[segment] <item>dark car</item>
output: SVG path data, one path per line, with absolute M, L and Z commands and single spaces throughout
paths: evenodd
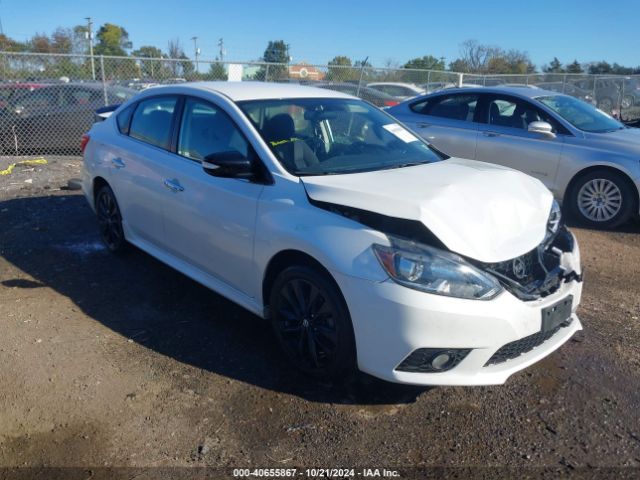
M 86 83 L 71 83 L 46 85 L 33 89 L 27 89 L 10 97 L 0 109 L 0 143 L 3 153 L 14 155 L 49 152 L 72 154 L 79 152 L 80 136 L 89 129 L 94 120 L 94 110 L 105 105 L 122 103 L 136 94 L 134 90 L 117 86 L 107 86 L 103 88 L 102 84 Z
M 640 78 L 628 78 L 624 80 L 623 87 L 621 104 L 623 110 L 634 106 L 640 106 Z
M 358 84 L 346 83 L 327 83 L 315 85 L 316 87 L 334 90 L 361 98 L 379 107 L 390 107 L 399 104 L 398 100 L 392 96 L 374 89 L 363 86 L 358 88 Z
M 620 79 L 616 78 L 596 78 L 595 80 L 587 79 L 583 79 L 576 81 L 569 80 L 568 83 L 583 90 L 592 92 L 592 96 L 595 95 L 596 106 L 603 111 L 610 114 L 616 110 L 620 104 L 621 100 L 621 89 L 622 83 Z
M 10 103 L 12 99 L 26 91 L 32 91 L 46 86 L 48 84 L 31 82 L 20 82 L 18 83 L 0 83 L 0 108 L 5 108 Z

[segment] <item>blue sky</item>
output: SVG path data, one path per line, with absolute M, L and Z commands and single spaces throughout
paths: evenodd
M 640 65 L 640 6 L 636 0 L 540 0 L 526 1 L 486 0 L 426 1 L 388 0 L 382 1 L 292 0 L 176 0 L 172 1 L 152 0 L 0 0 L 0 17 L 5 34 L 23 41 L 36 32 L 50 33 L 58 26 L 72 26 L 84 22 L 84 17 L 92 16 L 96 25 L 111 22 L 126 27 L 135 48 L 149 43 L 165 50 L 169 38 L 179 38 L 189 56 L 193 54 L 192 36 L 197 36 L 203 59 L 212 59 L 217 53 L 217 38 L 224 37 L 227 60 L 254 60 L 260 57 L 269 39 L 282 39 L 290 44 L 293 60 L 324 64 L 335 55 L 347 55 L 355 60 L 368 57 L 373 65 L 382 66 L 387 59 L 400 63 L 425 54 L 446 57 L 447 64 L 458 56 L 460 43 L 467 39 L 475 39 L 482 43 L 527 51 L 538 67 L 557 56 L 564 64 L 577 58 L 581 62 L 603 60 L 633 66 Z

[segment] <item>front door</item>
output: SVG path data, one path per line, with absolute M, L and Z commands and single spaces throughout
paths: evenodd
M 165 166 L 164 173 L 167 186 L 164 197 L 164 212 L 165 240 L 172 255 L 180 258 L 198 269 L 215 277 L 247 295 L 253 296 L 257 293 L 252 291 L 254 274 L 252 270 L 254 233 L 258 200 L 265 186 L 245 179 L 212 177 L 202 169 L 201 160 L 209 154 L 235 150 L 248 157 L 251 150 L 247 141 L 224 111 L 208 102 L 188 97 L 185 101 L 176 152 Z
M 484 123 L 480 123 L 476 154 L 476 160 L 508 166 L 540 179 L 552 192 L 556 189 L 556 176 L 564 145 L 564 129 L 555 122 L 550 116 L 527 101 L 522 99 L 505 95 L 492 95 L 487 97 L 484 112 Z M 528 125 L 534 121 L 545 121 L 551 124 L 557 137 L 550 138 L 541 134 L 527 131 Z

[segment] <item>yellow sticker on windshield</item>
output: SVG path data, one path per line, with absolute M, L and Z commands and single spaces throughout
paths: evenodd
M 276 141 L 272 141 L 268 142 L 273 146 L 277 146 L 291 142 L 293 142 L 301 140 L 300 138 L 294 137 L 290 137 L 292 138 Z

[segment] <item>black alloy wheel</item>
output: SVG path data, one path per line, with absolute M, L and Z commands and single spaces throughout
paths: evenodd
M 355 345 L 352 325 L 346 305 L 336 285 L 327 275 L 307 266 L 294 266 L 286 269 L 276 278 L 270 295 L 271 318 L 276 337 L 289 360 L 300 370 L 311 375 L 336 379 L 342 378 L 356 371 Z
M 99 191 L 96 196 L 96 209 L 101 237 L 103 241 L 109 250 L 114 253 L 122 253 L 126 248 L 126 242 L 122 227 L 122 219 L 118 205 L 114 194 L 111 188 L 105 185 Z

